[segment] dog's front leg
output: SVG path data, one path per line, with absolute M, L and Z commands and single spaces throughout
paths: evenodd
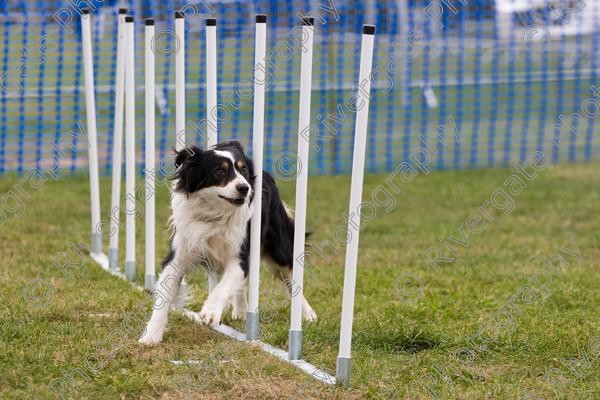
M 220 281 L 209 294 L 200 312 L 200 317 L 204 324 L 214 326 L 218 326 L 220 322 L 223 310 L 228 303 L 230 298 L 238 293 L 243 292 L 245 281 L 244 273 L 240 265 L 240 259 L 234 258 L 227 263 L 222 277 Z
M 233 295 L 231 299 L 232 307 L 232 318 L 235 320 L 242 320 L 242 321 L 246 320 L 246 315 L 248 311 L 248 307 L 247 302 L 245 285 L 241 290 L 241 291 Z
M 174 260 L 167 265 L 159 276 L 153 296 L 154 301 L 153 306 L 153 310 L 151 318 L 148 323 L 145 331 L 139 340 L 139 343 L 149 345 L 160 343 L 166 327 L 169 310 L 174 298 L 178 294 L 183 273 L 179 268 L 175 267 L 178 265 Z
M 210 269 L 209 269 L 207 273 L 208 279 L 208 293 L 212 292 L 218 283 L 218 274 L 214 271 Z

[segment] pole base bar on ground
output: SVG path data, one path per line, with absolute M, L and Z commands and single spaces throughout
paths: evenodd
M 136 268 L 135 261 L 126 261 L 125 264 L 125 275 L 128 280 L 132 280 L 132 282 L 135 278 L 136 272 Z
M 253 345 L 285 362 L 289 363 L 319 381 L 328 385 L 336 385 L 336 378 L 326 372 L 303 360 L 289 360 L 288 353 L 281 349 L 272 346 L 259 340 L 247 341 L 245 334 L 227 325 L 221 324 L 216 327 L 209 327 L 213 330 L 235 340 Z M 200 324 L 204 325 L 201 321 L 197 313 L 185 308 L 179 310 L 188 318 Z M 128 277 L 121 273 L 108 270 L 108 257 L 102 253 L 100 255 L 106 259 L 106 267 L 102 267 L 113 275 L 118 277 L 123 280 L 128 280 Z M 130 282 L 136 290 L 144 291 L 144 289 L 133 282 Z M 175 361 L 174 364 L 181 364 L 181 361 Z M 94 258 L 101 266 L 102 264 Z
M 263 351 L 272 355 L 283 361 L 292 365 L 321 382 L 328 385 L 335 385 L 337 381 L 336 378 L 325 371 L 321 370 L 304 360 L 289 360 L 288 353 L 283 350 L 258 340 L 250 341 L 246 340 L 246 335 L 227 325 L 222 324 L 215 327 L 210 327 L 211 329 L 237 341 L 248 343 L 259 348 Z M 181 310 L 184 315 L 190 319 L 200 324 L 203 324 L 200 319 L 197 313 L 185 308 Z M 192 360 L 187 362 L 179 361 L 170 361 L 177 366 L 195 361 Z
M 302 330 L 289 330 L 289 360 L 301 360 L 302 356 Z
M 109 262 L 108 258 L 105 253 L 99 252 L 90 252 L 90 257 L 105 270 L 109 270 Z
M 343 386 L 348 386 L 350 380 L 351 358 L 346 358 L 338 357 L 336 361 L 336 380 Z
M 246 317 L 246 332 L 247 340 L 258 340 L 259 336 L 259 314 L 256 312 L 247 312 Z

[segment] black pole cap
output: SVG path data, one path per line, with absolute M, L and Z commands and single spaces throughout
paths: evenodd
M 256 23 L 266 23 L 267 21 L 267 15 L 262 14 L 258 14 L 257 16 L 256 14 Z
M 153 18 L 147 18 L 145 21 L 145 25 L 147 26 L 151 26 L 155 25 L 155 22 Z
M 85 14 L 86 15 L 90 13 L 90 9 L 88 8 L 85 8 L 81 9 L 82 14 Z
M 308 26 L 313 26 L 314 24 L 314 18 L 312 17 L 302 17 L 303 25 Z
M 217 22 L 215 18 L 207 18 L 206 21 L 206 26 L 216 26 L 216 24 Z
M 119 14 L 127 14 L 127 8 L 119 8 Z
M 184 13 L 179 11 L 176 11 L 174 14 L 175 18 L 177 19 L 181 19 L 185 17 Z
M 134 17 L 132 16 L 126 16 L 125 18 L 125 22 L 129 23 L 133 23 L 134 21 Z
M 363 25 L 363 34 L 374 35 L 375 33 L 375 26 L 373 25 Z

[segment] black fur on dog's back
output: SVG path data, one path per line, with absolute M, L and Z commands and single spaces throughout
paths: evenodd
M 261 253 L 268 256 L 277 264 L 281 267 L 293 268 L 294 221 L 289 215 L 279 194 L 274 178 L 268 173 L 263 171 L 262 198 L 261 233 Z M 249 261 L 250 223 L 248 223 L 247 234 L 246 240 L 241 252 L 242 267 L 246 276 L 248 275 Z

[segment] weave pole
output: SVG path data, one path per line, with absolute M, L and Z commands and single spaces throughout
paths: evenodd
M 254 209 L 251 221 L 249 264 L 249 297 L 246 324 L 246 340 L 257 340 L 259 329 L 259 290 L 261 234 L 263 153 L 264 131 L 264 112 L 265 100 L 266 68 L 264 64 L 266 48 L 267 15 L 256 15 L 255 40 L 254 96 L 253 125 L 253 158 L 256 174 L 254 185 L 255 196 L 253 200 Z
M 293 254 L 293 282 L 287 282 L 292 288 L 291 311 L 291 322 L 290 326 L 288 356 L 290 360 L 300 360 L 302 355 L 302 307 L 304 299 L 303 290 L 304 261 L 306 220 L 308 172 L 310 117 L 313 52 L 313 44 L 314 18 L 307 17 L 303 19 L 302 34 L 302 44 L 300 90 L 298 136 L 298 150 L 297 154 L 300 170 L 296 182 L 295 207 L 295 222 Z M 298 286 L 295 294 L 293 285 Z
M 152 43 L 155 33 L 154 19 L 146 19 L 145 22 L 145 175 L 145 189 L 146 193 L 145 200 L 145 288 L 150 291 L 154 290 L 155 274 L 155 175 L 156 171 L 155 164 L 155 55 L 152 48 Z
M 123 135 L 124 101 L 124 82 L 125 54 L 124 50 L 125 46 L 125 16 L 128 10 L 120 7 L 118 17 L 117 44 L 116 77 L 115 102 L 114 117 L 114 132 L 112 162 L 112 181 L 111 214 L 111 233 L 109 247 L 109 266 L 112 272 L 116 272 L 119 268 L 118 246 L 119 240 L 120 210 L 121 190 Z
M 125 89 L 125 100 L 126 158 L 126 205 L 125 209 L 126 217 L 126 244 L 125 275 L 130 280 L 134 280 L 136 275 L 135 252 L 136 239 L 135 224 L 136 216 L 135 203 L 135 61 L 134 16 L 126 16 L 125 20 L 126 38 Z
M 185 21 L 183 12 L 175 12 L 175 29 L 176 39 L 178 42 L 177 51 L 175 59 L 175 77 L 176 83 L 175 87 L 176 99 L 176 141 L 175 148 L 177 151 L 181 150 L 185 147 L 186 143 L 185 133 L 186 119 L 185 88 Z
M 356 116 L 351 186 L 348 216 L 356 212 L 359 226 L 360 226 L 360 207 L 362 198 L 366 142 L 368 123 L 372 63 L 375 27 L 371 25 L 363 25 L 360 66 L 357 99 L 358 110 Z M 349 221 L 348 226 L 348 234 L 350 238 L 346 248 L 346 252 L 341 320 L 339 353 L 336 364 L 336 377 L 338 382 L 345 386 L 349 385 L 351 360 L 351 347 L 354 303 L 359 240 L 359 229 L 353 229 Z
M 99 231 L 100 227 L 100 200 L 97 139 L 96 122 L 96 114 L 94 80 L 94 71 L 92 54 L 91 33 L 89 9 L 84 9 L 81 16 L 82 38 L 84 66 L 85 84 L 87 131 L 89 146 L 88 154 L 89 162 L 90 193 L 91 207 L 91 255 L 94 260 L 101 264 L 104 268 L 108 268 L 108 260 L 103 259 L 107 257 L 103 254 L 102 236 Z
M 207 115 L 207 149 L 217 144 L 218 140 L 218 123 L 217 118 L 218 114 L 217 101 L 217 50 L 216 42 L 217 38 L 216 25 L 216 19 L 209 17 L 206 21 L 206 69 L 207 105 L 206 109 Z M 208 291 L 212 291 L 211 287 Z
M 218 140 L 217 109 L 217 58 L 216 35 L 216 18 L 208 18 L 205 20 L 206 28 L 205 36 L 206 42 L 205 46 L 206 56 L 206 114 L 207 128 L 206 147 L 207 149 L 217 144 Z M 208 282 L 208 292 L 210 293 L 218 283 L 218 277 L 213 270 L 207 270 Z

